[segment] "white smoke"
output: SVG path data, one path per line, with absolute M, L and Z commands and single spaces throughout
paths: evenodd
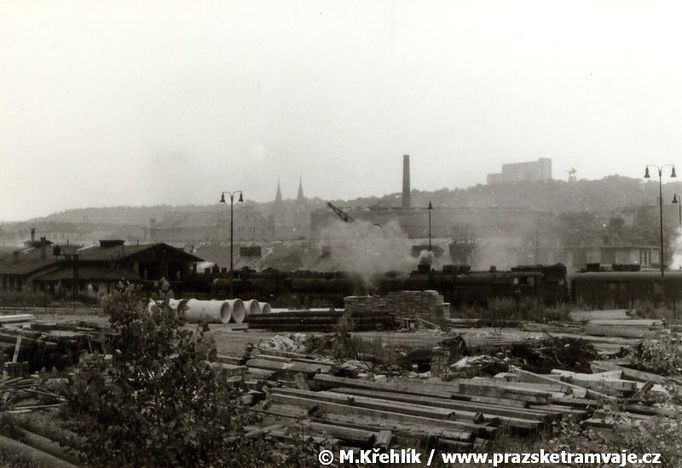
M 327 240 L 331 249 L 330 256 L 341 270 L 359 273 L 368 283 L 373 275 L 390 271 L 408 272 L 414 270 L 419 261 L 411 256 L 411 242 L 396 221 L 391 221 L 381 226 L 362 220 L 357 220 L 351 223 L 346 223 L 339 220 L 321 231 L 320 238 Z
M 671 243 L 672 255 L 672 260 L 671 264 L 670 269 L 675 270 L 682 269 L 682 228 L 677 228 L 675 231 L 675 236 Z

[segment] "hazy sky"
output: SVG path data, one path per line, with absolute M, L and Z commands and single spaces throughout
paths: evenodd
M 682 30 L 676 2 L 630 1 L 369 1 L 136 1 L 0 0 L 0 220 L 20 219 L 69 208 L 89 206 L 215 203 L 221 190 L 242 189 L 248 198 L 266 202 L 274 197 L 278 177 L 285 197 L 294 197 L 301 174 L 307 195 L 329 198 L 349 198 L 400 191 L 402 153 L 412 156 L 412 186 L 419 189 L 456 188 L 484 182 L 486 173 L 498 171 L 502 163 L 551 157 L 555 178 L 566 178 L 565 170 L 575 166 L 580 178 L 596 178 L 615 173 L 641 178 L 644 163 L 682 163 Z

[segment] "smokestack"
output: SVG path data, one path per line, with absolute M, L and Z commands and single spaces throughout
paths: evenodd
M 41 252 L 40 250 L 40 255 L 42 259 L 46 258 L 46 239 L 45 237 L 41 237 L 40 240 L 40 246 Z
M 410 170 L 409 155 L 405 154 L 407 155 L 403 155 L 403 174 L 402 197 L 402 206 L 404 209 L 411 208 L 410 190 Z
M 34 227 L 30 229 L 31 238 L 31 242 L 34 242 L 35 240 L 35 238 L 36 228 Z

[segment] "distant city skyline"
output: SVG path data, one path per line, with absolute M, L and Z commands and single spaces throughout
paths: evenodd
M 344 199 L 401 192 L 401 155 L 412 156 L 411 186 L 418 190 L 454 189 L 486 183 L 486 174 L 499 172 L 502 164 L 552 158 L 553 178 L 565 180 L 573 167 L 579 179 L 598 179 L 612 174 L 641 178 L 645 164 L 676 164 L 682 154 L 682 87 L 682 68 L 676 58 L 682 34 L 677 22 L 681 9 L 674 3 L 650 1 L 425 1 L 205 1 L 172 0 L 160 3 L 66 0 L 58 2 L 6 0 L 0 4 L 0 138 L 0 221 L 19 220 L 87 206 L 212 204 L 222 190 L 243 190 L 246 198 L 261 202 L 273 201 L 278 178 L 285 198 L 295 197 L 300 174 L 308 197 Z

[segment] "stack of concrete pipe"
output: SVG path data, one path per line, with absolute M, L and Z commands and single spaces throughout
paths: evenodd
M 184 318 L 190 323 L 198 323 L 202 322 L 213 323 L 242 323 L 247 316 L 267 314 L 271 312 L 271 306 L 267 303 L 261 303 L 256 300 L 251 300 L 243 301 L 239 299 L 218 300 L 176 299 L 170 299 L 168 303 L 169 307 L 173 310 L 184 314 Z M 158 312 L 160 307 L 161 303 L 150 300 L 148 307 L 148 312 Z

